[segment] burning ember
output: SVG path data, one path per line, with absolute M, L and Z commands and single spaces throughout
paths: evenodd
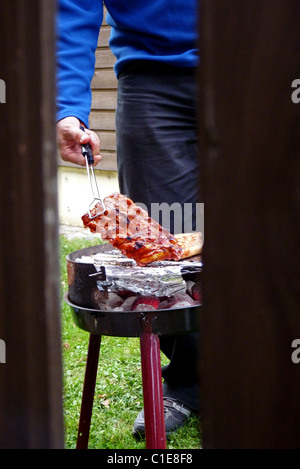
M 185 308 L 202 304 L 201 286 L 200 282 L 196 282 L 189 280 L 186 283 L 186 291 L 174 294 L 169 297 L 165 296 L 159 297 L 152 295 L 145 295 L 131 292 L 131 291 L 105 292 L 97 291 L 94 298 L 98 306 L 99 310 L 106 311 L 143 311 L 171 309 Z

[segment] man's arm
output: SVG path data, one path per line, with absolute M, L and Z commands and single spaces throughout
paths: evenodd
M 98 136 L 93 132 L 87 129 L 85 133 L 80 130 L 80 122 L 87 128 L 91 104 L 91 81 L 94 73 L 95 61 L 95 55 L 100 27 L 103 19 L 103 3 L 99 0 L 58 0 L 57 30 L 57 136 L 59 149 L 62 159 L 81 165 L 86 164 L 81 152 L 80 144 L 89 142 L 92 146 L 95 164 L 99 162 L 101 158 L 99 154 L 100 148 L 100 142 Z

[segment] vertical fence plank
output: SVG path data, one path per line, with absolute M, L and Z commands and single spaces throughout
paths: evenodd
M 0 248 L 0 336 L 6 346 L 6 363 L 0 365 L 0 448 L 63 448 L 62 391 L 60 329 L 59 279 L 56 171 L 54 46 L 55 42 L 54 20 L 56 1 L 37 0 L 32 2 L 5 0 L 1 2 L 0 31 L 1 54 L 0 59 L 0 77 L 6 83 L 6 104 L 0 104 L 0 124 L 1 160 L 0 183 L 1 213 Z
M 216 0 L 201 0 L 201 68 L 199 78 L 200 138 L 203 157 L 202 183 L 204 188 L 205 216 L 203 345 L 203 406 L 204 448 L 300 448 L 300 365 L 292 361 L 292 341 L 300 337 L 300 139 L 300 105 L 292 102 L 292 81 L 300 77 L 300 15 L 299 2 L 292 0 L 257 1 L 253 0 L 220 2 Z

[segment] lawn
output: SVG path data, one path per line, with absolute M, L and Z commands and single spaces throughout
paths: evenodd
M 103 336 L 101 340 L 101 346 L 89 442 L 89 449 L 145 449 L 145 441 L 137 441 L 131 434 L 133 424 L 137 414 L 143 407 L 143 402 L 139 338 L 126 338 Z M 61 321 L 62 333 L 64 412 L 65 428 L 65 449 L 72 449 L 76 448 L 76 441 L 88 344 L 89 334 L 74 325 L 70 308 L 63 300 L 63 295 L 68 288 L 66 268 L 66 254 L 100 242 L 96 237 L 94 241 L 78 238 L 70 240 L 65 235 L 60 235 L 61 291 Z M 194 415 L 183 429 L 178 430 L 167 443 L 167 449 L 195 449 L 200 448 L 201 430 L 198 419 Z M 166 357 L 162 354 L 161 359 L 163 365 L 167 363 Z

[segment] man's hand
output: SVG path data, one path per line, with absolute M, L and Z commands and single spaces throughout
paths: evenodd
M 62 159 L 65 161 L 71 162 L 85 167 L 85 158 L 82 154 L 81 149 L 81 144 L 89 143 L 92 149 L 95 165 L 97 165 L 102 158 L 100 154 L 100 141 L 96 133 L 86 128 L 84 133 L 80 128 L 80 121 L 74 117 L 67 117 L 57 122 L 57 141 L 60 154 Z

